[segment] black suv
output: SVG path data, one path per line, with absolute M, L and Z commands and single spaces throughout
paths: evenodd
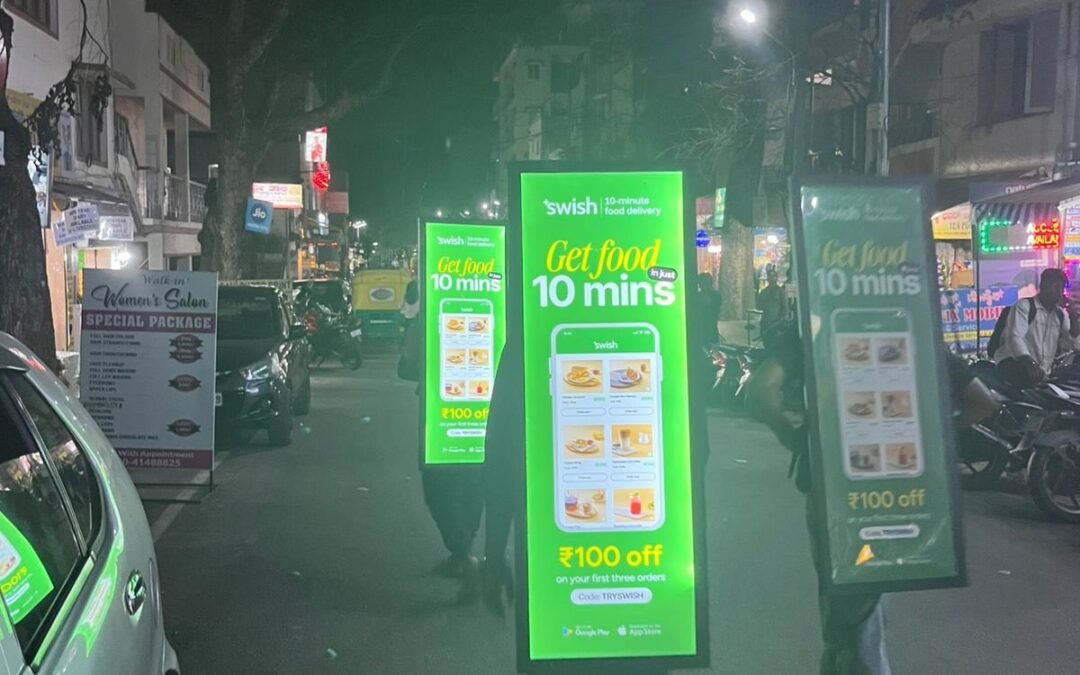
M 283 294 L 270 286 L 220 286 L 218 303 L 216 427 L 237 437 L 258 429 L 267 429 L 271 445 L 285 445 L 291 442 L 293 414 L 306 414 L 310 408 L 311 388 L 309 369 L 309 346 L 303 324 L 297 323 Z

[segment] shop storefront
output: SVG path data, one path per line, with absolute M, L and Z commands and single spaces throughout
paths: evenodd
M 1065 268 L 1071 279 L 1076 279 L 1080 257 L 1080 210 L 1080 180 L 1069 179 L 997 196 L 957 207 L 935 215 L 934 226 L 942 284 L 942 308 L 945 339 L 955 351 L 982 353 L 1001 311 L 1018 300 L 1036 294 L 1039 275 L 1045 268 Z M 960 240 L 964 210 L 969 213 L 971 225 L 970 244 Z M 945 236 L 956 237 L 945 244 Z M 970 257 L 964 250 L 970 246 Z
M 754 227 L 753 232 L 753 255 L 752 262 L 755 282 L 754 291 L 759 291 L 766 286 L 769 268 L 774 269 L 778 277 L 778 282 L 782 285 L 787 283 L 791 276 L 790 263 L 791 248 L 786 229 L 779 227 Z
M 932 215 L 932 230 L 938 267 L 939 282 L 943 290 L 971 289 L 974 285 L 974 270 L 972 248 L 971 210 L 971 202 L 965 202 Z

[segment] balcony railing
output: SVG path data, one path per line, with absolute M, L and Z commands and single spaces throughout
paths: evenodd
M 165 219 L 180 222 L 186 222 L 188 215 L 186 205 L 189 199 L 188 194 L 187 178 L 166 174 L 165 191 Z
M 190 222 L 201 223 L 205 220 L 207 208 L 205 198 L 207 187 L 194 181 L 189 181 L 190 207 Z
M 206 214 L 205 198 L 206 186 L 183 177 L 160 173 L 151 169 L 141 171 L 145 188 L 145 196 L 139 195 L 144 200 L 147 218 L 187 223 L 202 223 Z

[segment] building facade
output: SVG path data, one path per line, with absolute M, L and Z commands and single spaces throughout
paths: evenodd
M 558 26 L 549 31 L 548 39 L 516 43 L 498 70 L 495 79 L 499 88 L 494 113 L 499 134 L 494 153 L 500 193 L 505 194 L 505 167 L 508 162 L 528 160 L 584 160 L 617 161 L 632 158 L 638 150 L 635 135 L 636 124 L 642 104 L 630 42 L 637 2 L 569 2 L 559 14 Z
M 6 96 L 17 117 L 27 118 L 45 98 L 52 86 L 63 80 L 76 60 L 74 110 L 60 114 L 59 127 L 60 151 L 40 160 L 38 170 L 49 175 L 38 197 L 43 210 L 43 235 L 58 350 L 64 351 L 77 346 L 82 270 L 100 268 L 190 269 L 199 250 L 196 238 L 205 212 L 202 185 L 190 182 L 189 143 L 193 130 L 209 129 L 209 74 L 207 68 L 157 14 L 148 13 L 140 0 L 86 0 L 85 28 L 89 36 L 80 56 L 84 19 L 79 0 L 8 0 L 3 7 L 13 16 L 15 46 L 11 54 Z M 104 224 L 95 236 L 58 246 L 52 232 L 71 206 L 94 204 Z

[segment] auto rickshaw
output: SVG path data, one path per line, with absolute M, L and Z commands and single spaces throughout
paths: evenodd
M 407 269 L 368 269 L 355 272 L 352 284 L 352 306 L 354 314 L 361 323 L 365 340 L 397 340 L 400 336 L 403 319 L 401 309 L 407 285 L 411 278 L 411 272 Z

